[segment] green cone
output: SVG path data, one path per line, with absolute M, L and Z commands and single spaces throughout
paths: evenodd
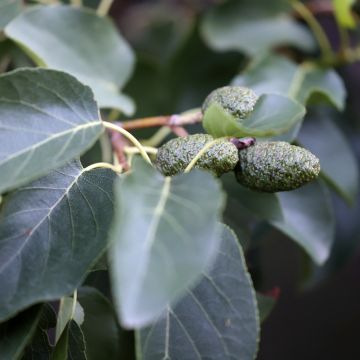
M 203 113 L 213 104 L 215 103 L 221 106 L 226 111 L 233 116 L 238 120 L 244 119 L 247 116 L 253 111 L 255 104 L 258 100 L 258 96 L 250 89 L 244 87 L 234 86 L 226 86 L 217 89 L 210 93 L 203 103 L 202 110 Z
M 187 166 L 191 161 L 204 146 L 207 143 L 214 140 L 211 135 L 201 134 L 196 134 L 180 138 L 176 138 L 169 141 L 159 148 L 155 163 L 160 172 L 167 176 L 171 176 L 183 172 Z M 235 145 L 225 139 L 212 145 L 208 150 L 197 162 L 194 167 L 212 171 L 215 175 L 219 176 L 226 172 L 233 170 L 238 162 L 238 150 Z
M 320 166 L 319 159 L 306 149 L 283 142 L 261 142 L 239 151 L 239 163 L 235 170 L 236 177 L 238 182 L 247 187 L 257 191 L 270 192 L 286 191 L 295 189 L 315 179 L 318 175 L 320 171 Z

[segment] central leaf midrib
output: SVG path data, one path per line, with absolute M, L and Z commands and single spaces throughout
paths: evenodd
M 164 177 L 164 185 L 161 191 L 159 200 L 154 210 L 154 215 L 151 221 L 147 235 L 143 245 L 147 253 L 142 267 L 143 271 L 140 273 L 139 278 L 138 285 L 134 292 L 134 298 L 137 299 L 142 287 L 142 285 L 146 276 L 146 270 L 150 260 L 151 254 L 151 249 L 154 243 L 156 237 L 156 233 L 160 223 L 162 212 L 163 214 L 168 199 L 170 194 L 171 181 L 171 177 Z
M 37 143 L 31 145 L 27 147 L 22 150 L 17 152 L 11 156 L 6 158 L 6 160 L 2 162 L 0 162 L 0 167 L 7 163 L 13 159 L 20 156 L 29 151 L 32 149 L 35 149 L 45 145 L 52 140 L 60 137 L 65 135 L 69 133 L 74 133 L 87 128 L 94 127 L 101 124 L 103 122 L 100 120 L 93 120 L 93 121 L 86 124 L 83 124 L 52 135 L 51 135 L 45 139 Z

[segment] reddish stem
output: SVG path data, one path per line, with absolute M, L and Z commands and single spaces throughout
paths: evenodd
M 126 121 L 121 122 L 117 124 L 126 130 L 130 130 L 151 127 L 164 126 L 177 127 L 196 123 L 201 122 L 202 118 L 202 112 L 193 112 L 187 114 L 177 115 L 173 115 L 150 117 L 137 119 Z
M 169 125 L 169 123 L 171 116 L 159 116 L 155 117 L 151 117 L 132 120 L 128 121 L 124 121 L 117 124 L 126 130 L 141 129 L 139 128 L 153 127 L 160 126 Z
M 173 133 L 179 137 L 184 137 L 189 135 L 189 134 L 185 128 L 181 126 L 170 126 L 171 129 Z
M 125 171 L 128 171 L 130 168 L 129 164 L 128 164 L 124 150 L 125 146 L 129 145 L 128 144 L 126 140 L 123 136 L 115 131 L 110 131 L 110 135 L 112 147 L 117 157 L 120 164 Z

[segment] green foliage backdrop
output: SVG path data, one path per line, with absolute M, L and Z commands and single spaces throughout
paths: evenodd
M 126 5 L 117 12 L 118 4 L 108 1 L 80 2 L 0 0 L 0 359 L 107 359 L 132 358 L 134 352 L 137 359 L 256 359 L 260 343 L 260 327 L 276 304 L 277 297 L 263 294 L 260 263 L 252 264 L 247 255 L 262 252 L 262 239 L 275 229 L 294 242 L 315 266 L 322 266 L 330 258 L 335 236 L 336 219 L 332 199 L 334 193 L 349 205 L 356 205 L 359 182 L 357 160 L 340 121 L 347 108 L 345 86 L 338 68 L 359 61 L 359 44 L 352 45 L 350 37 L 359 25 L 350 1 L 329 1 L 332 16 L 336 19 L 341 44 L 338 49 L 333 47 L 310 5 L 299 1 L 231 0 L 200 5 L 161 1 Z M 204 132 L 216 138 L 253 136 L 259 141 L 286 141 L 308 148 L 320 159 L 321 173 L 317 180 L 297 190 L 277 193 L 258 193 L 242 187 L 231 173 L 217 179 L 209 172 L 195 170 L 167 178 L 152 165 L 159 146 L 172 137 Z M 199 110 L 207 94 L 216 88 L 227 85 L 250 87 L 259 97 L 252 113 L 241 121 L 214 103 L 202 115 Z M 306 280 L 317 282 L 311 273 Z M 108 15 L 112 4 L 113 16 Z

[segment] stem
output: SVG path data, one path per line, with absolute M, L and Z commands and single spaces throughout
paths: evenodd
M 101 0 L 101 1 L 96 11 L 97 15 L 102 17 L 107 15 L 110 9 L 113 2 L 113 0 Z
M 123 129 L 130 130 L 151 127 L 161 126 L 168 125 L 170 120 L 171 116 L 157 116 L 155 117 L 151 117 L 136 119 L 128 121 L 125 121 L 120 123 Z
M 190 172 L 193 167 L 194 167 L 196 163 L 200 158 L 203 155 L 216 143 L 220 141 L 223 141 L 224 138 L 217 138 L 205 144 L 203 147 L 196 155 L 191 161 L 186 168 L 185 167 L 184 173 L 186 173 Z
M 343 27 L 337 17 L 335 15 L 338 30 L 340 39 L 340 53 L 339 55 L 346 63 L 348 54 L 351 52 L 351 46 L 350 41 L 349 34 L 346 28 Z
M 162 142 L 163 142 L 166 137 L 172 132 L 179 137 L 183 137 L 188 135 L 188 133 L 185 128 L 184 128 L 180 126 L 170 126 L 172 127 L 166 126 L 162 126 L 154 135 L 148 139 L 142 141 L 142 144 L 155 147 L 156 146 L 157 146 Z
M 113 153 L 121 166 L 123 170 L 128 171 L 130 168 L 129 163 L 124 151 L 125 146 L 128 146 L 128 140 L 121 135 L 120 133 L 113 131 L 111 131 L 111 142 Z
M 73 294 L 73 301 L 72 308 L 71 319 L 73 319 L 75 314 L 76 307 L 77 297 L 77 289 L 76 289 Z
M 7 56 L 6 55 L 0 63 L 0 73 L 2 73 L 6 72 L 7 69 L 11 62 L 11 58 Z
M 113 170 L 114 172 L 121 173 L 122 169 L 121 165 L 117 166 L 104 162 L 99 162 L 94 164 L 93 164 L 83 169 L 83 171 L 88 171 L 92 170 L 96 168 L 107 168 Z
M 360 46 L 353 48 L 347 48 L 345 52 L 335 55 L 332 60 L 326 64 L 333 67 L 335 67 L 353 63 L 359 61 L 360 59 Z
M 315 17 L 307 7 L 303 3 L 296 1 L 292 3 L 293 8 L 297 11 L 306 22 L 313 32 L 316 38 L 323 56 L 324 60 L 332 59 L 333 55 L 332 49 L 329 41 L 323 29 Z
M 104 133 L 100 136 L 99 140 L 101 151 L 102 157 L 102 161 L 105 162 L 111 163 L 113 158 L 113 154 L 111 141 L 110 141 L 108 133 Z
M 202 118 L 202 113 L 197 110 L 178 115 L 172 115 L 151 117 L 136 119 L 128 121 L 121 122 L 121 127 L 127 130 L 143 128 L 161 126 L 180 126 L 197 123 L 197 122 L 201 122 Z
M 181 126 L 171 126 L 171 129 L 174 134 L 179 137 L 185 137 L 189 135 L 189 134 L 185 128 Z
M 139 149 L 135 147 L 130 147 L 126 146 L 124 149 L 124 151 L 128 154 L 137 154 L 139 153 Z M 143 146 L 144 149 L 147 153 L 156 155 L 158 151 L 158 149 L 154 147 L 147 146 Z
M 119 126 L 111 123 L 109 122 L 103 121 L 103 125 L 107 128 L 117 132 L 121 134 L 134 144 L 139 150 L 140 153 L 144 159 L 146 161 L 151 164 L 151 161 L 149 157 L 140 142 L 130 133 L 126 130 Z
M 179 115 L 173 115 L 171 121 L 170 125 L 177 126 L 183 126 L 185 125 L 197 123 L 202 121 L 202 117 L 203 117 L 201 109 L 197 108 L 196 109 L 190 110 L 183 113 Z
M 143 144 L 145 144 L 149 146 L 157 146 L 162 142 L 163 142 L 166 137 L 171 133 L 171 129 L 169 127 L 165 126 L 164 126 L 157 130 L 157 131 L 152 137 L 148 139 L 143 141 Z

